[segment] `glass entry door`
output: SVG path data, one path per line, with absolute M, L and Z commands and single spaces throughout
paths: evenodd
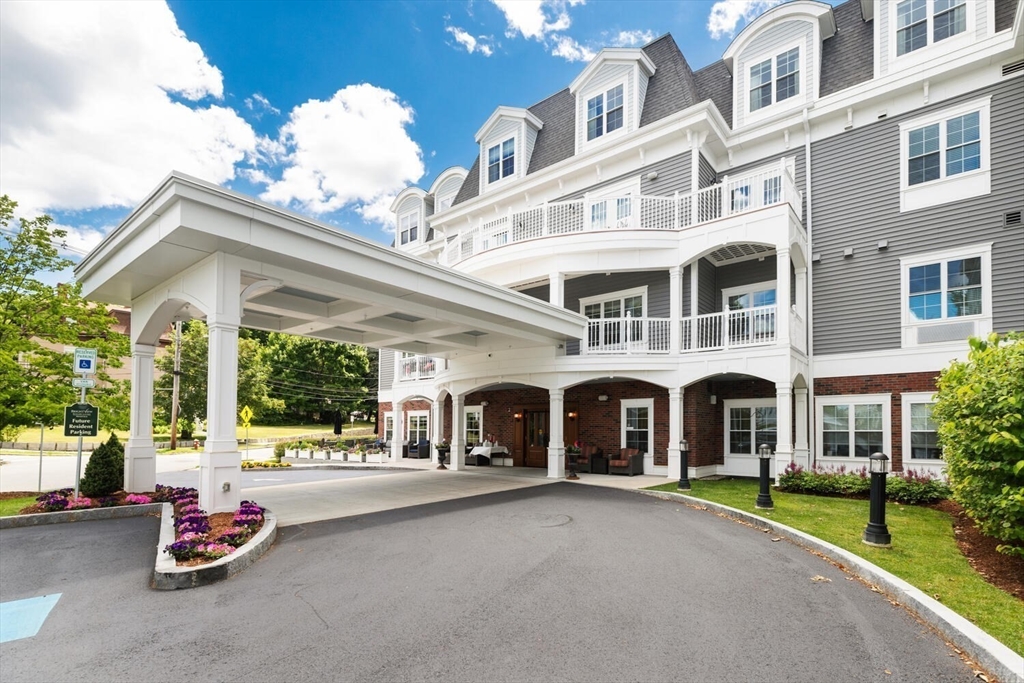
M 528 411 L 525 416 L 525 465 L 529 467 L 547 467 L 547 448 L 549 439 L 548 422 L 548 412 L 540 411 Z
M 774 310 L 765 308 L 776 304 L 776 289 L 772 287 L 727 295 L 729 341 L 731 345 L 756 343 L 774 340 L 775 320 Z

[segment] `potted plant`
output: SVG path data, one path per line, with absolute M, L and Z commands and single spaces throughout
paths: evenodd
M 449 439 L 446 437 L 436 444 L 436 448 L 438 455 L 438 463 L 439 461 L 438 469 L 447 469 L 444 464 L 451 450 L 451 445 Z

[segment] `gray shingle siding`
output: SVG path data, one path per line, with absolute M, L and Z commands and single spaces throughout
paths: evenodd
M 681 315 L 688 318 L 691 314 L 691 265 L 686 265 L 682 271 L 681 278 L 682 284 Z
M 528 175 L 570 157 L 574 154 L 574 143 L 575 126 L 574 115 L 575 99 L 567 88 L 528 108 L 530 112 L 536 116 L 544 123 L 537 136 L 531 161 L 527 171 Z
M 776 257 L 768 256 L 762 260 L 754 259 L 734 264 L 720 264 L 716 270 L 716 282 L 718 290 L 719 310 L 721 305 L 721 290 L 763 282 L 776 281 Z
M 717 278 L 716 274 L 717 268 L 707 258 L 702 258 L 698 265 L 698 315 L 706 314 L 720 311 L 721 307 L 720 297 L 718 293 Z
M 1017 0 L 995 0 L 995 28 L 996 32 L 1011 28 L 1014 23 Z
M 478 156 L 474 161 L 465 180 L 459 190 L 453 202 L 453 206 L 469 200 L 478 196 L 479 192 L 480 168 Z
M 993 323 L 996 330 L 1024 329 L 1024 231 L 1001 227 L 1003 213 L 1024 207 L 1024 177 L 1020 173 L 1020 159 L 1024 157 L 1024 79 L 1018 76 L 991 87 L 826 139 L 812 145 L 814 180 L 814 251 L 823 257 L 814 267 L 814 345 L 816 354 L 846 353 L 901 348 L 900 258 L 951 248 L 992 242 Z M 900 214 L 900 122 L 986 95 L 991 93 L 992 175 L 991 194 Z M 888 250 L 878 251 L 877 241 L 889 240 Z M 846 247 L 855 249 L 853 258 L 842 258 Z
M 573 192 L 551 201 L 564 201 L 581 198 L 588 193 L 599 192 L 602 188 L 614 185 L 629 179 L 641 177 L 641 195 L 671 196 L 677 191 L 683 194 L 688 193 L 690 189 L 690 175 L 691 153 L 687 151 L 667 159 L 638 168 L 630 172 Z M 652 172 L 657 172 L 658 176 L 655 180 L 647 180 L 646 175 Z
M 733 83 L 732 76 L 724 61 L 719 60 L 693 73 L 698 93 L 698 101 L 710 100 L 714 103 L 728 125 L 732 128 L 733 122 Z
M 699 166 L 698 177 L 699 188 L 703 188 L 708 187 L 717 183 L 717 173 L 713 167 L 703 154 L 700 154 L 698 161 Z
M 645 46 L 643 50 L 656 66 L 656 71 L 649 81 L 645 104 L 640 121 L 640 127 L 644 126 L 691 106 L 699 101 L 693 72 L 669 33 Z
M 833 13 L 838 30 L 835 35 L 822 42 L 822 61 L 819 94 L 823 97 L 858 84 L 872 79 L 874 66 L 873 21 L 864 21 L 861 13 L 860 0 L 851 0 L 834 8 Z

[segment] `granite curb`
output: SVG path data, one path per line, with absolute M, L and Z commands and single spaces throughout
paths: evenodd
M 830 543 L 788 526 L 735 508 L 682 494 L 662 491 L 641 490 L 637 492 L 664 500 L 675 501 L 707 509 L 750 524 L 756 528 L 769 531 L 840 564 L 852 573 L 896 600 L 904 607 L 932 626 L 950 642 L 1004 683 L 1024 683 L 1024 658 L 960 615 L 910 584 L 865 559 Z
M 277 530 L 277 516 L 268 510 L 264 510 L 264 524 L 255 537 L 232 553 L 211 563 L 192 567 L 185 566 L 179 567 L 173 557 L 165 551 L 165 547 L 174 542 L 175 535 L 172 504 L 164 503 L 157 554 L 151 587 L 160 590 L 173 590 L 193 588 L 219 582 L 239 573 L 259 559 L 270 547 L 276 538 Z
M 149 515 L 155 513 L 160 513 L 162 508 L 160 502 L 150 504 L 128 505 L 103 508 L 90 508 L 68 511 L 37 513 L 0 518 L 0 529 L 17 528 L 69 522 L 119 519 Z

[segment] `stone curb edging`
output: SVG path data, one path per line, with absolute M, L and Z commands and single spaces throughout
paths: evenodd
M 844 566 L 854 574 L 897 600 L 905 607 L 932 626 L 944 637 L 1004 683 L 1024 683 L 1024 658 L 963 617 L 910 584 L 863 558 L 811 535 L 788 526 L 735 508 L 682 494 L 661 491 L 639 490 L 642 494 L 665 500 L 683 502 L 708 509 L 748 523 L 759 529 L 770 531 L 803 547 L 811 549 Z
M 162 512 L 162 503 L 117 506 L 105 508 L 90 508 L 68 511 L 36 513 L 24 515 L 17 515 L 0 518 L 0 529 L 17 528 L 69 522 L 118 519 L 142 516 Z
M 160 590 L 172 590 L 193 588 L 214 583 L 238 574 L 259 559 L 270 547 L 276 538 L 277 528 L 277 516 L 268 510 L 264 510 L 264 524 L 256 536 L 233 553 L 207 564 L 191 567 L 179 567 L 173 557 L 163 549 L 175 541 L 172 504 L 164 503 L 157 554 L 151 587 Z

